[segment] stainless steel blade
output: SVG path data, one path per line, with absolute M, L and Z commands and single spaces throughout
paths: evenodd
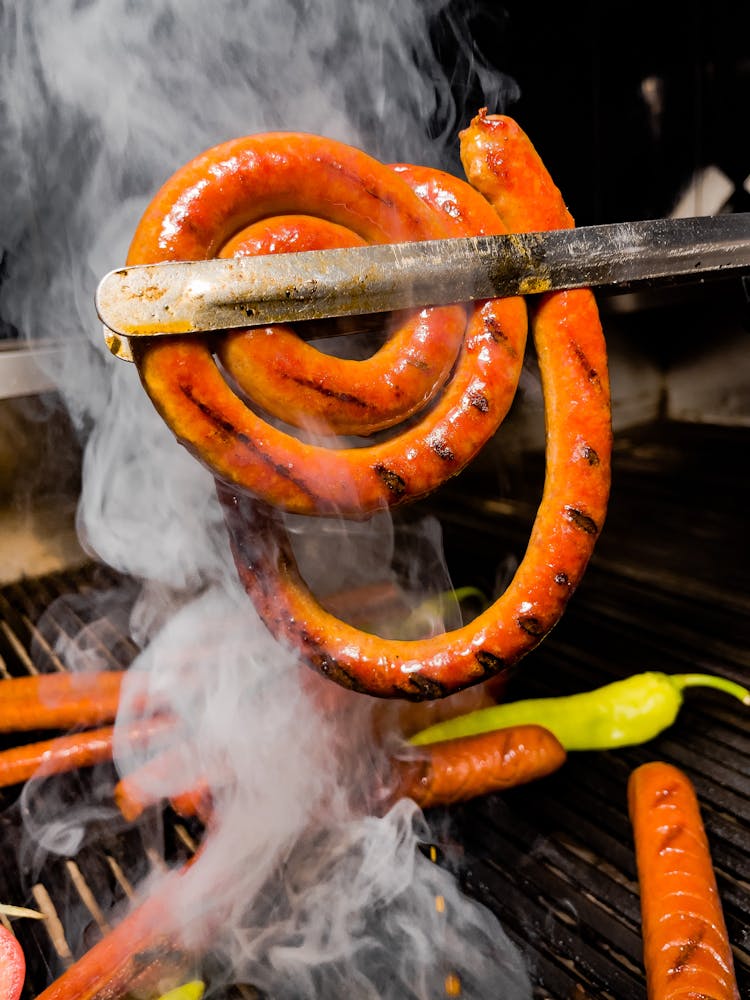
M 128 267 L 108 273 L 99 284 L 95 303 L 110 350 L 119 357 L 133 360 L 128 338 L 163 336 L 377 312 L 579 287 L 617 286 L 626 289 L 659 281 L 702 280 L 711 275 L 750 272 L 750 212 L 727 215 L 629 222 L 548 232 L 449 239 L 243 258 L 153 264 Z

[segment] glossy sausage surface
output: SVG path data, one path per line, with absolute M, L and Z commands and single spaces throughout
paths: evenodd
M 347 687 L 377 695 L 419 699 L 439 698 L 506 670 L 540 641 L 557 622 L 583 574 L 606 515 L 610 474 L 611 433 L 606 349 L 593 294 L 584 290 L 544 295 L 533 311 L 533 328 L 544 393 L 547 428 L 547 466 L 544 491 L 525 556 L 507 589 L 490 608 L 468 625 L 437 637 L 416 641 L 385 640 L 353 628 L 323 610 L 300 577 L 278 514 L 254 503 L 249 497 L 219 486 L 240 577 L 271 631 L 288 641 L 310 665 Z M 502 180 L 513 192 L 513 228 L 538 228 L 541 223 L 569 226 L 572 220 L 531 143 L 515 123 L 506 120 L 511 141 L 503 143 Z M 498 130 L 496 121 L 480 114 L 461 138 L 466 171 L 478 183 L 486 176 L 499 183 L 493 171 Z M 541 207 L 533 200 L 541 190 L 547 199 Z
M 362 434 L 394 425 L 395 434 L 368 447 L 328 447 L 306 441 L 265 420 L 232 388 L 217 365 L 209 341 L 194 337 L 170 338 L 139 346 L 136 360 L 145 389 L 174 434 L 220 479 L 289 512 L 365 517 L 378 510 L 424 496 L 465 467 L 499 426 L 513 399 L 525 347 L 527 321 L 524 301 L 517 298 L 465 310 L 461 305 L 421 310 L 396 329 L 382 348 L 368 360 L 350 361 L 321 356 L 287 331 L 233 334 L 218 351 L 241 376 L 249 393 L 255 380 L 262 403 L 319 433 L 322 428 Z M 427 204 L 395 170 L 344 144 L 297 133 L 272 133 L 231 141 L 201 155 L 170 178 L 146 211 L 130 246 L 129 265 L 169 259 L 198 259 L 247 248 L 248 227 L 275 215 L 314 214 L 368 242 L 394 242 L 471 233 L 460 218 Z M 252 375 L 254 345 L 265 340 L 276 356 L 266 377 Z M 485 225 L 498 228 L 498 217 L 485 205 Z M 433 397 L 453 372 L 444 392 L 432 406 Z M 329 228 L 323 241 L 335 242 L 335 230 Z
M 689 778 L 679 769 L 660 760 L 641 765 L 631 774 L 628 786 L 628 802 L 634 837 L 641 901 L 643 948 L 649 1000 L 739 1000 L 732 955 L 709 847 L 695 790 Z
M 418 700 L 439 698 L 503 672 L 539 643 L 561 616 L 584 571 L 605 518 L 609 487 L 611 436 L 606 349 L 593 294 L 584 290 L 544 295 L 532 307 L 532 326 L 544 393 L 547 434 L 545 486 L 526 553 L 507 589 L 487 611 L 462 628 L 421 641 L 387 640 L 356 629 L 324 610 L 299 574 L 280 511 L 358 517 L 427 494 L 464 465 L 492 435 L 510 405 L 522 361 L 526 310 L 520 298 L 481 303 L 471 313 L 453 376 L 426 415 L 369 447 L 329 449 L 302 441 L 262 421 L 223 382 L 207 343 L 187 339 L 147 347 L 137 361 L 145 387 L 175 433 L 214 471 L 240 579 L 269 629 L 319 672 L 347 687 L 379 696 Z M 240 195 L 249 187 L 262 204 L 264 213 L 302 211 L 306 200 L 337 225 L 350 225 L 365 239 L 392 238 L 404 229 L 372 228 L 373 202 L 404 213 L 407 222 L 428 213 L 442 233 L 506 226 L 516 231 L 572 226 L 571 216 L 531 142 L 514 121 L 481 112 L 461 136 L 463 168 L 477 190 L 440 172 L 405 165 L 375 166 L 365 155 L 315 137 L 269 136 L 240 140 L 183 169 L 156 199 L 134 241 L 131 264 L 173 254 L 210 256 L 249 223 Z M 246 178 L 236 164 L 262 159 L 268 144 L 285 155 L 271 158 L 257 177 Z M 228 185 L 206 196 L 206 176 L 215 171 Z M 304 177 L 290 198 L 285 186 L 305 164 Z M 292 149 L 298 165 L 274 171 Z M 326 166 L 317 178 L 308 163 Z
M 522 725 L 483 734 L 446 741 L 423 748 L 411 758 L 396 761 L 397 788 L 395 796 L 410 797 L 423 808 L 448 805 L 519 786 L 544 777 L 559 769 L 566 762 L 566 752 L 554 735 L 543 727 L 534 725 Z

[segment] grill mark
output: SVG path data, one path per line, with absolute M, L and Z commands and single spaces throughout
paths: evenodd
M 591 364 L 582 348 L 576 341 L 572 340 L 570 342 L 573 351 L 577 359 L 584 370 L 587 380 L 598 386 L 600 385 L 600 380 L 598 372 Z
M 588 534 L 594 535 L 598 533 L 598 527 L 593 518 L 576 508 L 566 504 L 564 510 L 564 514 L 567 520 L 577 528 Z
M 484 319 L 484 327 L 496 343 L 502 343 L 508 352 L 513 358 L 517 357 L 517 352 L 514 346 L 513 346 L 497 321 L 493 316 L 489 316 Z
M 484 394 L 477 392 L 472 392 L 467 395 L 471 406 L 475 408 L 482 413 L 487 413 L 490 407 L 488 398 Z
M 489 651 L 485 650 L 481 650 L 474 655 L 477 661 L 485 674 L 492 675 L 498 673 L 505 668 L 505 662 L 502 658 L 497 656 Z
M 455 454 L 446 442 L 442 440 L 432 442 L 431 447 L 432 449 L 438 457 L 445 461 L 455 461 Z
M 342 666 L 338 661 L 328 655 L 320 654 L 312 657 L 311 661 L 314 666 L 319 672 L 333 680 L 341 686 L 362 693 L 367 693 L 367 689 L 356 681 L 356 679 L 347 671 Z
M 311 390 L 319 394 L 328 398 L 332 398 L 340 402 L 354 405 L 364 409 L 370 409 L 369 404 L 360 398 L 350 393 L 334 390 L 323 385 L 311 379 L 307 379 L 301 376 L 293 375 L 285 373 L 284 377 L 289 380 L 300 386 Z
M 406 493 L 406 482 L 399 474 L 392 470 L 381 464 L 376 464 L 373 469 L 381 479 L 389 491 L 400 497 Z
M 658 848 L 658 854 L 660 855 L 666 852 L 682 834 L 684 831 L 684 827 L 680 824 L 675 824 L 677 825 L 670 826 L 660 841 Z
M 366 183 L 360 175 L 353 173 L 337 161 L 328 159 L 321 155 L 317 155 L 315 160 L 321 167 L 329 171 L 334 171 L 388 209 L 393 211 L 395 207 L 395 202 L 393 198 Z M 415 226 L 421 229 L 425 221 L 408 212 L 401 211 L 400 218 L 405 219 Z
M 418 674 L 408 675 L 408 682 L 414 689 L 419 700 L 423 699 L 432 700 L 444 697 L 447 693 L 444 685 L 439 682 L 432 679 L 421 676 Z
M 272 460 L 266 453 L 259 449 L 256 443 L 247 435 L 237 430 L 232 423 L 225 419 L 205 403 L 197 398 L 193 393 L 192 387 L 180 383 L 179 387 L 184 396 L 216 427 L 253 451 L 267 467 L 271 468 L 276 474 L 293 484 L 302 492 L 313 501 L 317 500 L 316 495 L 307 484 L 292 474 L 288 469 Z
M 304 648 L 304 654 L 311 665 L 322 674 L 345 688 L 366 694 L 366 690 L 350 672 L 346 670 L 338 660 L 325 651 L 321 643 L 312 636 L 303 628 L 299 633 L 299 637 Z
M 544 634 L 545 628 L 540 619 L 534 616 L 525 616 L 517 618 L 517 623 L 520 628 L 529 635 L 533 637 L 538 637 Z
M 685 942 L 681 947 L 675 959 L 674 963 L 667 972 L 670 977 L 675 977 L 682 973 L 690 963 L 698 949 L 703 939 L 705 931 L 705 927 L 700 927 L 700 929 Z

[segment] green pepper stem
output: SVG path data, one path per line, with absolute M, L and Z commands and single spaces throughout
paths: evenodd
M 670 679 L 680 691 L 690 687 L 710 687 L 722 691 L 735 697 L 746 705 L 750 705 L 750 691 L 737 683 L 719 676 L 695 673 L 671 675 Z

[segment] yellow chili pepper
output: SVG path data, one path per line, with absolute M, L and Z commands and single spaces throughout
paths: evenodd
M 750 691 L 738 684 L 724 678 L 702 674 L 670 675 L 658 672 L 644 672 L 591 691 L 568 696 L 533 699 L 505 703 L 474 711 L 433 725 L 413 735 L 409 741 L 414 745 L 423 745 L 487 732 L 521 724 L 538 724 L 551 731 L 566 750 L 607 749 L 642 743 L 652 739 L 673 723 L 683 703 L 683 693 L 686 688 L 702 686 L 722 690 L 750 706 Z
M 177 987 L 162 995 L 158 1000 L 201 1000 L 205 990 L 205 984 L 199 980 L 195 980 Z

